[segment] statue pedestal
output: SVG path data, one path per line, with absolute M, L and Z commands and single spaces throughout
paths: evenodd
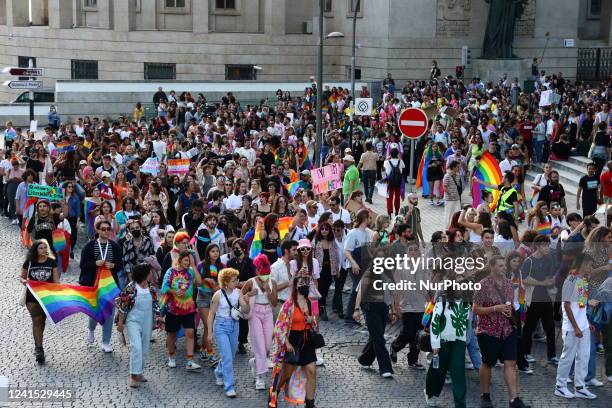
M 496 82 L 506 74 L 508 79 L 512 82 L 516 77 L 522 85 L 524 80 L 531 78 L 531 66 L 529 61 L 525 59 L 474 59 L 472 63 L 472 72 L 471 77 L 477 77 L 486 82 Z

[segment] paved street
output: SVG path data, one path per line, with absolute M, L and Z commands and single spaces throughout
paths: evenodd
M 164 406 L 243 407 L 265 407 L 265 391 L 256 391 L 247 363 L 249 355 L 238 355 L 235 369 L 238 380 L 238 399 L 229 400 L 215 384 L 212 370 L 206 368 L 200 373 L 186 372 L 183 367 L 183 340 L 178 345 L 178 368 L 171 369 L 165 367 L 163 333 L 156 332 L 146 373 L 149 382 L 137 390 L 127 388 L 128 348 L 121 345 L 119 337 L 113 336 L 114 354 L 105 354 L 100 350 L 101 329 L 96 330 L 97 346 L 89 348 L 85 345 L 86 319 L 83 315 L 69 317 L 57 326 L 47 328 L 45 342 L 48 363 L 40 368 L 34 361 L 30 319 L 25 309 L 17 304 L 21 288 L 17 278 L 24 255 L 19 243 L 17 229 L 3 218 L 0 222 L 0 279 L 5 295 L 0 298 L 0 310 L 3 346 L 0 350 L 0 374 L 8 377 L 12 387 L 58 386 L 74 388 L 77 400 L 52 405 L 71 407 L 160 407 Z M 364 406 L 375 406 L 379 408 L 414 407 L 424 406 L 423 393 L 425 373 L 408 369 L 405 351 L 400 353 L 393 381 L 383 379 L 374 371 L 365 371 L 359 368 L 356 357 L 367 338 L 366 330 L 347 327 L 332 315 L 331 321 L 321 323 L 327 345 L 321 353 L 327 365 L 318 370 L 317 406 L 322 408 Z M 560 407 L 607 407 L 612 396 L 612 383 L 593 390 L 600 398 L 593 402 L 561 400 L 553 395 L 555 367 L 545 364 L 545 348 L 543 343 L 535 342 L 534 353 L 539 362 L 535 364 L 535 376 L 520 376 L 520 385 L 522 398 L 535 408 Z M 439 229 L 444 209 L 431 207 L 421 199 L 424 232 L 427 239 L 435 229 Z M 496 407 L 507 407 L 501 368 L 494 368 L 492 396 Z M 477 372 L 468 370 L 468 407 L 477 407 L 479 393 Z M 450 386 L 445 386 L 439 406 L 453 407 Z M 62 279 L 66 282 L 73 282 L 78 274 L 74 267 Z M 603 358 L 598 356 L 598 378 L 603 379 Z M 380 214 L 384 212 L 382 199 L 377 197 L 375 202 Z M 395 326 L 389 329 L 388 336 L 391 340 L 399 328 Z M 30 406 L 25 401 L 12 406 Z

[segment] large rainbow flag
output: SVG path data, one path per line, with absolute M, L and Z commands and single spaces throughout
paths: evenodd
M 497 160 L 490 152 L 485 151 L 475 167 L 473 175 L 479 179 L 495 185 L 500 185 L 503 181 L 503 177 Z M 493 201 L 490 205 L 490 210 L 492 211 L 496 208 L 500 195 L 500 190 L 488 188 L 478 183 L 473 181 L 472 188 L 473 207 L 477 207 L 482 202 L 481 195 L 483 189 L 490 190 L 493 194 Z
M 102 325 L 111 314 L 115 299 L 120 292 L 109 269 L 105 267 L 99 267 L 97 276 L 96 284 L 92 287 L 44 282 L 28 280 L 27 285 L 33 295 L 39 302 L 46 314 L 53 324 L 56 324 L 65 318 L 76 313 L 84 313 Z

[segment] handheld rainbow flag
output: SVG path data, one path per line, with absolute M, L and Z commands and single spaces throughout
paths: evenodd
M 305 184 L 301 181 L 297 181 L 288 184 L 285 186 L 291 197 L 294 197 L 300 188 L 304 189 L 306 188 Z
M 76 150 L 75 146 L 71 144 L 72 143 L 65 141 L 67 142 L 61 142 L 56 145 L 56 151 L 59 153 L 67 153 L 71 151 L 75 151 Z
M 491 184 L 498 185 L 502 184 L 503 178 L 499 164 L 497 160 L 490 152 L 486 151 L 482 155 L 478 163 L 474 169 L 474 175 L 480 180 L 485 181 Z M 500 195 L 499 190 L 487 188 L 477 182 L 473 182 L 472 187 L 472 195 L 474 207 L 477 207 L 480 202 L 483 189 L 491 191 L 493 195 L 493 202 L 489 205 L 492 212 L 496 208 Z
M 427 327 L 431 319 L 433 312 L 434 307 L 434 303 L 433 301 L 429 301 L 426 306 L 424 312 L 421 323 L 423 327 Z
M 417 173 L 416 184 L 416 188 L 422 187 L 422 195 L 425 197 L 430 195 L 429 186 L 427 179 L 427 172 L 430 162 L 434 157 L 442 163 L 442 154 L 438 152 L 439 153 L 434 154 L 430 143 L 425 150 L 421 159 Z M 440 183 L 440 189 L 439 194 L 443 195 L 443 187 Z
M 254 259 L 257 255 L 261 253 L 263 248 L 260 233 L 263 229 L 264 228 L 263 221 L 259 220 L 255 228 L 255 232 L 253 238 L 252 244 L 251 245 L 249 258 Z
M 536 228 L 536 230 L 539 234 L 546 235 L 550 235 L 551 233 L 552 226 L 550 222 L 540 223 Z
M 278 219 L 280 237 L 281 241 L 284 238 L 289 231 L 289 227 L 290 227 L 293 221 L 293 217 L 283 217 Z
M 98 268 L 96 284 L 92 287 L 35 281 L 29 280 L 27 285 L 30 291 L 39 302 L 48 318 L 55 324 L 74 313 L 84 313 L 102 325 L 112 313 L 114 301 L 120 292 L 109 269 L 102 267 Z
M 95 234 L 95 228 L 94 224 L 95 216 L 93 213 L 97 206 L 97 203 L 88 198 L 84 199 L 84 217 L 86 222 L 87 228 L 87 233 L 89 237 L 93 237 Z
M 29 197 L 25 205 L 23 213 L 23 219 L 21 231 L 21 240 L 23 246 L 28 248 L 32 245 L 32 241 L 27 231 L 28 225 L 32 216 L 34 215 L 34 209 L 35 209 L 34 205 L 37 201 L 37 197 Z
M 66 238 L 64 232 L 64 230 L 60 229 L 55 229 L 52 233 L 53 246 L 54 248 L 57 252 L 61 251 L 66 248 Z

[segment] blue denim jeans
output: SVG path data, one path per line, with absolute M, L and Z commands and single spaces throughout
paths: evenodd
M 143 374 L 144 367 L 150 346 L 150 341 L 152 330 L 153 317 L 152 306 L 152 298 L 149 292 L 144 296 L 138 296 L 134 305 L 127 316 L 125 327 L 130 347 L 130 374 L 135 375 Z
M 468 329 L 466 337 L 467 342 L 466 343 L 467 348 L 470 359 L 473 365 L 475 370 L 479 369 L 481 365 L 481 357 L 478 344 L 477 337 L 475 331 L 476 319 L 474 319 L 473 313 L 471 310 L 468 315 Z
M 222 317 L 216 316 L 215 318 L 213 331 L 217 348 L 221 358 L 219 363 L 215 371 L 215 376 L 224 380 L 224 392 L 235 390 L 235 381 L 233 369 L 233 362 L 235 354 L 237 350 L 239 327 L 238 321 L 228 317 Z
M 534 139 L 533 141 L 534 145 L 535 154 L 537 163 L 542 163 L 543 146 L 546 140 L 540 141 Z
M 113 324 L 114 324 L 114 314 L 115 310 L 113 306 L 111 314 L 107 319 L 102 326 L 103 330 L 102 340 L 103 344 L 110 344 L 111 340 Z M 90 318 L 88 326 L 90 331 L 94 331 L 98 324 L 96 320 Z

